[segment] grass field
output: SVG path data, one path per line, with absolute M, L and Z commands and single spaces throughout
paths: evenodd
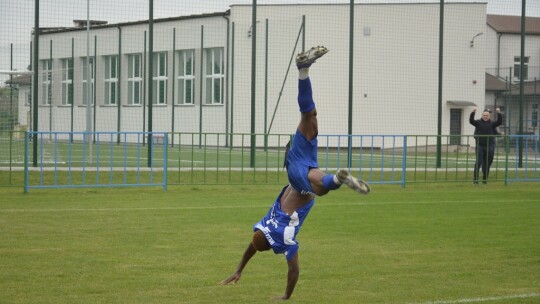
M 170 186 L 166 193 L 160 188 L 37 190 L 25 195 L 20 188 L 0 188 L 0 303 L 271 303 L 271 298 L 284 293 L 287 266 L 283 256 L 267 252 L 257 254 L 246 268 L 240 281 L 236 285 L 222 286 L 218 283 L 233 272 L 250 238 L 252 224 L 263 216 L 280 190 L 278 186 Z M 540 303 L 540 186 L 528 183 L 513 183 L 508 186 L 497 182 L 475 188 L 469 183 L 411 185 L 404 189 L 398 186 L 374 185 L 369 196 L 359 196 L 346 188 L 318 198 L 299 235 L 301 275 L 290 302 L 297 303 Z

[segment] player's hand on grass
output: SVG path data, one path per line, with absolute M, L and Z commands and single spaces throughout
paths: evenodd
M 272 299 L 275 301 L 284 301 L 289 299 L 290 298 L 285 295 L 281 295 L 283 296 L 277 296 Z
M 236 282 L 240 279 L 241 275 L 241 273 L 236 272 L 228 278 L 222 281 L 221 283 L 222 285 L 226 285 L 232 282 L 232 284 L 236 284 Z

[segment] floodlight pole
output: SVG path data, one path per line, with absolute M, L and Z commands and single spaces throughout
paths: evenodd
M 34 32 L 33 67 L 33 86 L 32 90 L 33 96 L 32 100 L 33 118 L 33 167 L 37 167 L 37 143 L 38 135 L 37 137 L 38 125 L 38 86 L 39 76 L 38 72 L 39 68 L 39 60 L 38 56 L 39 52 L 39 0 L 35 0 L 35 6 L 34 13 L 35 11 L 34 21 L 35 23 L 34 28 Z
M 526 0 L 522 0 L 521 30 L 521 38 L 520 61 L 520 71 L 519 80 L 520 84 L 519 111 L 519 136 L 518 167 L 521 168 L 523 167 L 523 149 L 524 137 L 523 139 L 524 132 L 523 128 L 524 100 L 524 67 L 525 45 L 525 33 L 526 29 L 525 27 L 526 13 L 525 15 L 526 7 Z
M 441 146 L 442 128 L 442 103 L 443 73 L 443 54 L 444 36 L 443 38 L 444 30 L 444 0 L 440 0 L 440 9 L 439 32 L 439 56 L 438 95 L 438 104 L 437 133 L 436 156 L 436 168 L 441 168 L 441 156 L 442 150 Z
M 348 149 L 347 166 L 350 169 L 352 166 L 352 139 L 353 105 L 353 92 L 354 84 L 353 86 L 354 70 L 353 66 L 354 58 L 354 0 L 351 0 L 350 3 L 349 37 L 349 78 L 348 89 L 349 93 L 348 108 L 348 141 L 347 145 Z
M 153 155 L 152 157 L 153 142 L 152 135 L 153 127 L 152 129 L 153 105 L 153 48 L 153 0 L 149 0 L 149 19 L 148 30 L 149 34 L 148 38 L 149 42 L 148 59 L 148 85 L 148 147 L 148 153 L 147 166 L 152 168 L 152 163 Z
M 256 43 L 257 31 L 256 26 L 257 18 L 256 14 L 257 10 L 257 1 L 253 0 L 252 5 L 252 51 L 251 49 L 252 54 L 251 63 L 252 63 L 251 70 L 251 138 L 250 161 L 250 167 L 255 169 L 255 149 L 256 145 L 255 124 L 256 89 Z
M 86 30 L 87 38 L 86 59 L 86 63 L 87 67 L 86 74 L 87 93 L 86 95 L 87 99 L 86 106 L 86 142 L 89 148 L 88 153 L 87 161 L 92 164 L 92 134 L 91 136 L 92 128 L 92 113 L 91 109 L 92 95 L 92 84 L 91 76 L 91 68 L 93 71 L 93 65 L 90 64 L 90 29 L 89 6 L 89 0 L 87 0 L 87 23 Z
M 13 103 L 13 75 L 11 72 L 10 77 L 10 107 L 9 111 L 10 115 L 9 117 L 10 125 L 10 131 L 14 131 L 13 128 L 14 128 Z M 10 70 L 13 71 L 13 43 L 11 43 L 10 46 Z M 9 133 L 12 134 L 14 133 Z M 11 148 L 10 151 L 11 153 Z M 10 159 L 11 161 L 11 156 Z
M 10 137 L 9 141 L 10 145 L 9 152 L 10 165 L 9 167 L 10 173 L 10 177 L 11 179 L 12 161 L 12 149 L 14 130 L 14 125 L 13 104 L 13 75 L 11 72 L 10 77 L 10 105 L 9 112 L 10 130 L 9 128 L 10 133 Z M 13 71 L 13 43 L 11 43 L 10 46 L 10 71 Z

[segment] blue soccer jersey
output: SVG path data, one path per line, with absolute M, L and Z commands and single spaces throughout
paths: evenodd
M 308 176 L 309 170 L 312 168 L 318 168 L 317 156 L 318 142 L 316 137 L 309 141 L 305 137 L 298 129 L 295 135 L 293 138 L 290 150 L 287 154 L 286 165 L 289 182 L 293 188 L 302 194 L 313 194 L 313 190 L 309 181 Z
M 281 198 L 288 186 L 285 186 L 268 212 L 259 222 L 254 225 L 254 231 L 259 230 L 264 234 L 273 250 L 276 254 L 285 254 L 287 260 L 290 260 L 297 253 L 299 246 L 298 242 L 296 240 L 296 236 L 314 203 L 313 199 L 305 205 L 289 215 L 285 212 L 281 210 Z

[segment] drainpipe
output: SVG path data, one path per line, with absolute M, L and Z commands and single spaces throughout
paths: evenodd
M 121 73 L 122 65 L 121 67 L 122 45 L 122 34 L 121 27 L 117 25 L 118 33 L 118 48 L 117 71 L 117 75 L 116 75 L 118 80 L 117 83 L 117 101 L 116 99 L 117 105 L 117 144 L 119 144 L 121 140 L 121 137 L 119 132 L 121 131 L 121 79 Z
M 502 33 L 498 33 L 497 50 L 497 77 L 500 77 L 500 57 L 501 39 Z
M 226 53 L 225 62 L 226 66 L 225 77 L 225 109 L 226 113 L 225 128 L 226 137 L 225 142 L 225 146 L 229 146 L 227 133 L 228 135 L 229 131 L 229 91 L 228 87 L 229 71 L 229 52 L 230 44 L 229 46 L 230 40 L 230 18 L 229 20 L 230 13 L 229 9 L 222 17 L 226 20 L 227 24 L 226 29 L 227 33 L 226 38 Z

